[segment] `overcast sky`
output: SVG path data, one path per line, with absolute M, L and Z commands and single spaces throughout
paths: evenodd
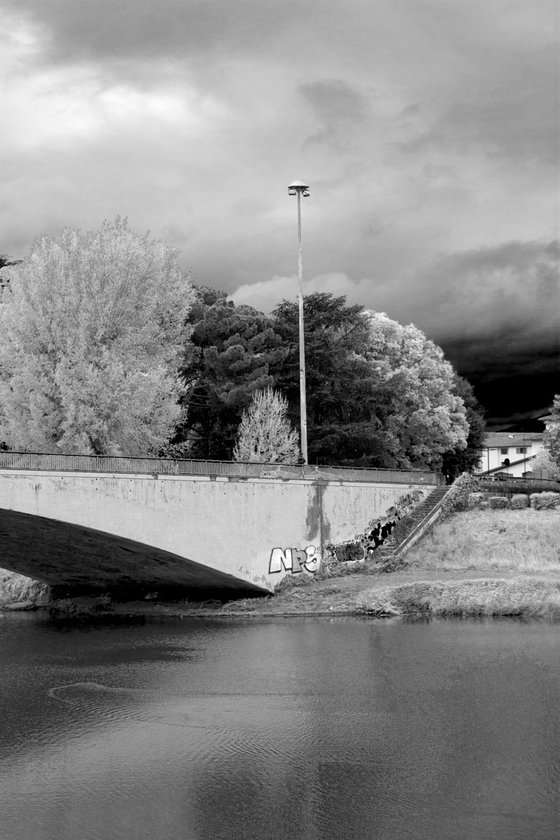
M 307 290 L 330 291 L 423 329 L 476 384 L 494 419 L 544 410 L 560 387 L 557 380 L 560 301 L 558 282 L 559 190 L 558 29 L 557 0 L 179 0 L 0 0 L 1 126 L 0 252 L 24 258 L 36 236 L 57 232 L 66 225 L 91 229 L 120 214 L 141 234 L 148 230 L 179 248 L 182 267 L 192 270 L 195 282 L 227 290 L 235 300 L 269 311 L 280 299 L 296 295 L 297 242 L 295 198 L 288 198 L 287 185 L 296 178 L 312 186 L 303 206 L 304 273 Z

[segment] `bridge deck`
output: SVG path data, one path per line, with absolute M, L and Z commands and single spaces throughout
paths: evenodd
M 241 478 L 252 478 L 313 479 L 391 483 L 417 483 L 432 485 L 443 483 L 442 477 L 436 473 L 425 470 L 411 470 L 345 467 L 326 465 L 317 466 L 311 465 L 265 464 L 225 461 L 130 457 L 51 454 L 4 451 L 0 451 L 0 469 L 82 472 L 141 474 L 155 476 L 164 475 L 219 476 Z

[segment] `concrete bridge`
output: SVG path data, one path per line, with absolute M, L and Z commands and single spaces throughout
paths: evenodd
M 270 592 L 285 575 L 313 574 L 319 569 L 326 544 L 350 540 L 393 507 L 427 497 L 441 481 L 437 474 L 419 471 L 364 470 L 148 459 L 50 455 L 0 452 L 0 567 L 34 577 L 70 593 L 95 590 L 192 591 L 199 596 L 219 591 L 241 595 L 250 592 Z

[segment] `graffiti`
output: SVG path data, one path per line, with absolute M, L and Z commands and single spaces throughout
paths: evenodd
M 390 507 L 386 510 L 385 515 L 376 519 L 370 521 L 367 532 L 360 538 L 368 555 L 371 556 L 371 553 L 390 539 L 393 531 L 397 526 L 400 520 L 409 516 L 412 512 L 419 504 L 423 500 L 424 494 L 422 490 L 415 489 L 402 496 L 397 500 L 396 505 Z
M 318 570 L 320 563 L 320 555 L 318 550 L 314 545 L 309 545 L 305 549 L 289 548 L 284 549 L 277 547 L 272 549 L 269 562 L 269 574 L 279 573 L 284 570 L 293 574 L 298 574 L 304 571 L 310 573 L 314 573 Z

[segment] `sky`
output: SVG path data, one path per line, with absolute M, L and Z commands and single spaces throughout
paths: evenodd
M 543 414 L 560 391 L 559 180 L 558 11 L 554 0 L 239 0 L 0 0 L 0 178 L 0 253 L 23 259 L 38 236 L 56 234 L 65 226 L 96 230 L 104 220 L 126 215 L 132 229 L 164 240 L 180 250 L 180 264 L 197 283 L 226 290 L 234 300 L 268 312 L 281 300 L 297 295 L 297 207 L 287 188 L 294 179 L 310 184 L 310 197 L 302 201 L 302 231 L 305 292 L 327 291 L 421 328 L 474 385 L 493 426 Z

